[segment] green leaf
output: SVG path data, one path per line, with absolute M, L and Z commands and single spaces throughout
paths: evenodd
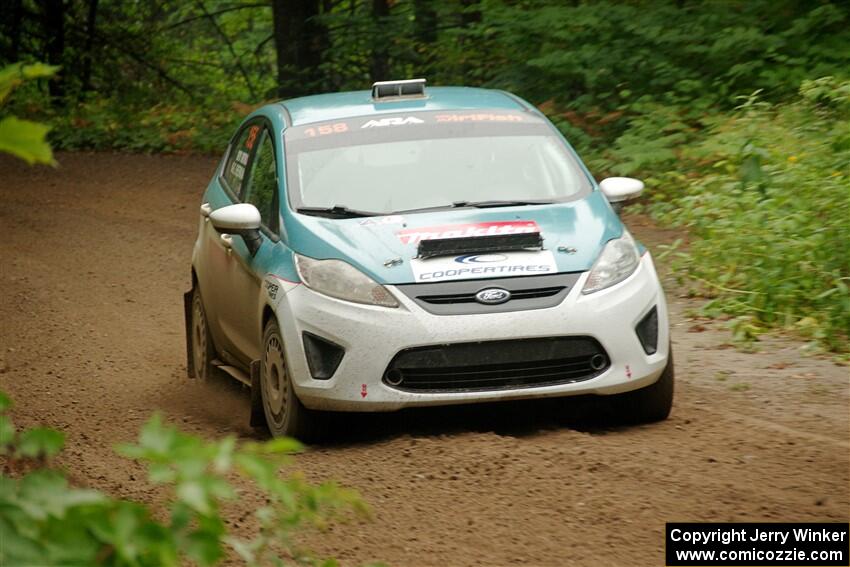
M 2 516 L 0 516 L 0 552 L 0 565 L 47 565 L 47 555 L 42 542 L 38 542 L 25 535 Z
M 202 514 L 207 515 L 212 511 L 209 501 L 209 495 L 202 483 L 195 481 L 191 481 L 182 483 L 178 486 L 176 492 L 179 499 L 193 509 Z
M 186 541 L 186 552 L 189 557 L 202 566 L 210 566 L 215 564 L 223 555 L 218 534 L 199 530 L 189 535 Z
M 0 455 L 5 447 L 13 442 L 15 433 L 15 427 L 7 415 L 0 415 Z
M 48 428 L 34 428 L 21 433 L 17 447 L 17 453 L 24 457 L 53 456 L 60 452 L 64 444 L 64 433 Z
M 0 390 L 0 411 L 4 411 L 9 409 L 12 404 L 11 399 L 4 393 Z
M 51 165 L 55 164 L 50 146 L 45 139 L 50 127 L 42 124 L 19 119 L 13 116 L 9 116 L 0 121 L 0 150 L 21 158 L 30 164 L 39 163 Z
M 299 452 L 303 450 L 303 445 L 295 439 L 287 437 L 278 437 L 263 443 L 258 446 L 258 452 L 264 454 L 272 454 L 283 453 L 285 454 Z
M 38 63 L 27 65 L 16 63 L 7 66 L 0 70 L 0 103 L 2 103 L 15 88 L 27 80 L 52 76 L 60 67 Z

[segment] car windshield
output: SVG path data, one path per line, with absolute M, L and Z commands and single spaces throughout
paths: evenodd
M 511 204 L 560 202 L 584 196 L 591 188 L 589 180 L 561 139 L 544 120 L 528 113 L 465 112 L 423 112 L 389 116 L 369 117 L 295 127 L 286 132 L 287 175 L 290 204 L 296 209 L 344 208 L 364 212 L 383 214 L 453 206 L 496 206 Z

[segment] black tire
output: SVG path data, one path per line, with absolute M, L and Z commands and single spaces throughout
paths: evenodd
M 194 371 L 193 377 L 202 380 L 207 380 L 212 374 L 214 370 L 212 363 L 216 355 L 214 345 L 210 334 L 204 307 L 199 288 L 195 286 L 192 296 L 191 334 L 193 363 Z
M 636 424 L 641 423 L 651 423 L 665 420 L 669 415 L 673 404 L 675 375 L 672 346 L 671 346 L 667 365 L 658 380 L 650 386 L 623 394 L 617 395 L 613 401 L 616 414 L 619 419 L 626 423 Z
M 282 337 L 276 320 L 272 319 L 267 324 L 264 331 L 260 370 L 260 390 L 263 409 L 269 431 L 275 437 L 284 436 L 296 438 L 303 441 L 313 440 L 317 437 L 319 416 L 316 412 L 304 407 L 295 393 L 287 367 Z

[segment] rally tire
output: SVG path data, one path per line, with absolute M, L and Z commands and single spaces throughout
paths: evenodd
M 215 349 L 209 329 L 208 323 L 199 287 L 195 286 L 192 293 L 191 327 L 190 327 L 192 346 L 193 368 L 194 372 L 192 377 L 201 380 L 208 380 L 214 371 L 212 363 L 216 356 Z
M 269 432 L 276 437 L 285 436 L 307 441 L 317 438 L 318 413 L 303 406 L 295 393 L 287 367 L 283 341 L 277 321 L 272 318 L 266 325 L 263 336 L 263 348 L 260 367 L 260 391 L 263 410 Z
M 613 402 L 615 411 L 619 419 L 626 423 L 636 424 L 663 421 L 669 416 L 673 404 L 675 374 L 672 348 L 671 346 L 667 365 L 658 380 L 651 385 L 644 388 L 616 396 Z

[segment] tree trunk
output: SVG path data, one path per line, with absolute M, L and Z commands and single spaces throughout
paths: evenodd
M 93 52 L 94 41 L 96 33 L 96 20 L 98 0 L 89 0 L 88 11 L 86 25 L 86 38 L 83 58 L 82 87 L 83 91 L 92 91 L 91 81 L 92 63 L 94 55 Z
M 422 44 L 427 44 L 435 42 L 437 38 L 437 15 L 432 0 L 414 0 L 413 6 L 414 14 L 414 33 L 418 42 Z
M 415 77 L 425 76 L 430 69 L 433 58 L 434 44 L 437 40 L 437 33 L 438 17 L 432 1 L 428 0 L 414 0 L 413 6 L 414 16 L 415 59 L 416 66 Z
M 22 32 L 21 25 L 22 27 L 23 11 L 22 0 L 10 0 L 9 2 L 0 6 L 0 19 L 3 23 L 3 28 L 8 38 L 9 43 L 6 48 L 5 59 L 10 63 L 20 60 L 20 45 Z
M 390 39 L 390 34 L 386 32 L 387 18 L 389 15 L 389 6 L 387 0 L 372 0 L 372 15 L 375 32 L 372 39 L 372 48 L 370 70 L 370 75 L 373 82 L 378 81 L 390 80 L 389 59 L 387 45 Z
M 62 66 L 65 43 L 65 8 L 63 0 L 41 0 L 43 27 L 46 39 L 45 49 L 47 62 L 52 65 Z M 58 74 L 48 82 L 50 95 L 55 106 L 62 106 L 64 102 L 65 87 L 63 78 L 64 70 L 60 70 Z
M 479 24 L 482 20 L 482 15 L 480 7 L 480 0 L 461 0 L 462 11 L 460 20 L 461 20 L 462 33 L 459 38 L 459 44 L 463 48 L 470 44 L 469 29 Z M 460 64 L 461 75 L 466 78 L 473 74 L 478 66 L 478 62 L 474 62 L 474 58 L 468 56 L 464 56 Z M 464 49 L 465 53 L 468 50 Z
M 324 82 L 319 68 L 324 50 L 327 46 L 327 32 L 317 19 L 320 14 L 320 0 L 272 0 L 273 16 L 273 30 L 277 61 L 278 88 L 277 93 L 279 97 L 284 98 L 308 94 L 320 88 Z

